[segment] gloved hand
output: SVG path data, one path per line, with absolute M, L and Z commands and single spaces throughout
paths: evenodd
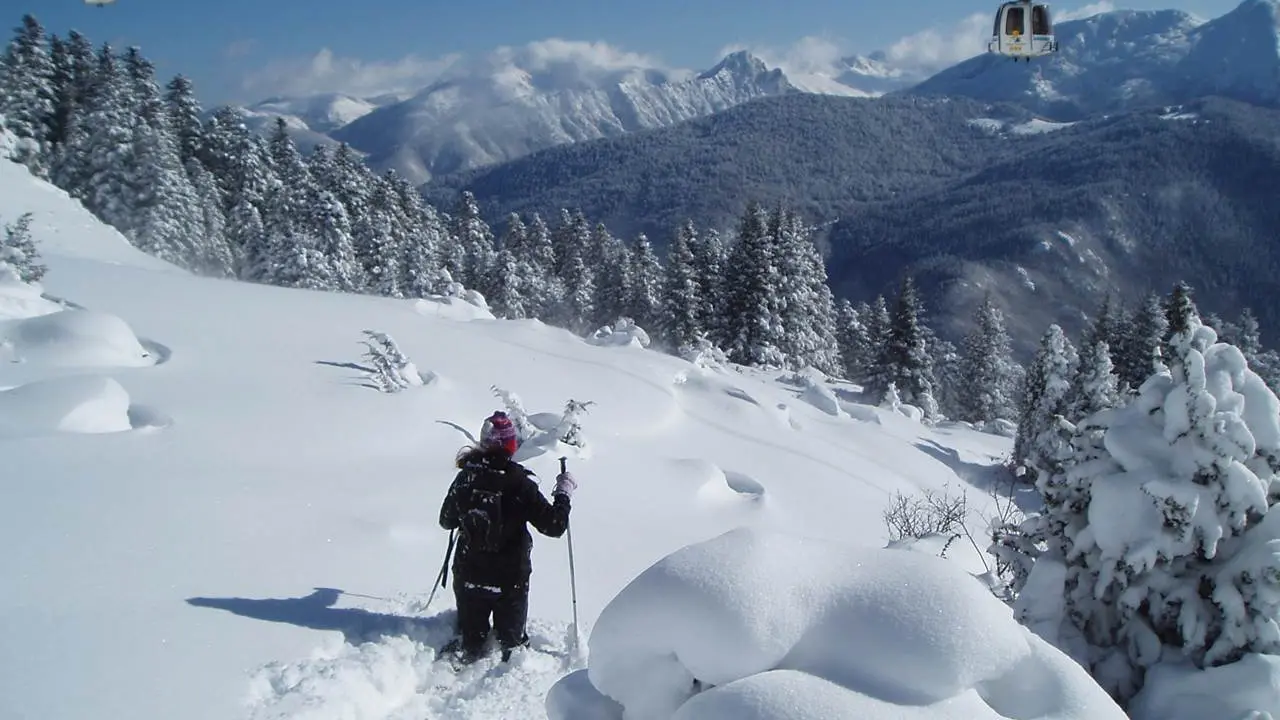
M 556 483 L 553 494 L 562 494 L 570 498 L 577 487 L 577 483 L 571 474 L 567 471 L 560 474 L 556 477 Z

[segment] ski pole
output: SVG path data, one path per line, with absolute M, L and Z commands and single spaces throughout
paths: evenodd
M 443 588 L 447 581 L 448 567 L 450 557 L 454 546 L 455 536 L 454 531 L 450 531 L 449 540 L 444 559 L 440 572 L 437 577 L 436 583 L 433 587 L 426 603 L 423 607 L 423 611 L 428 608 L 433 600 L 438 589 Z
M 578 615 L 576 591 L 576 579 L 572 538 L 571 523 L 566 523 L 566 531 L 571 589 L 573 628 L 571 655 L 577 652 L 580 644 L 578 625 Z M 559 457 L 561 474 L 566 473 L 566 457 Z

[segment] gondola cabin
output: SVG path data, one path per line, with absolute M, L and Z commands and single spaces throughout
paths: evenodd
M 1027 0 L 1015 0 L 1001 4 L 995 18 L 992 38 L 988 45 L 988 51 L 1011 57 L 1015 60 L 1025 58 L 1029 62 L 1032 57 L 1040 57 L 1057 51 L 1058 46 L 1054 36 L 1049 6 L 1045 3 L 1034 3 Z

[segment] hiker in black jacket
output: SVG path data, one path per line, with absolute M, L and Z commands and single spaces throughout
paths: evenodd
M 459 530 L 453 566 L 458 636 L 441 652 L 459 652 L 463 663 L 470 663 L 482 656 L 490 629 L 490 614 L 504 661 L 509 660 L 513 648 L 529 644 L 526 631 L 532 544 L 529 524 L 546 536 L 559 537 L 567 531 L 570 512 L 570 497 L 577 484 L 568 472 L 557 475 L 552 504 L 541 494 L 532 472 L 512 459 L 518 445 L 517 432 L 505 413 L 498 411 L 485 420 L 478 447 L 463 448 L 455 461 L 459 470 L 442 504 L 439 525 L 448 530 Z

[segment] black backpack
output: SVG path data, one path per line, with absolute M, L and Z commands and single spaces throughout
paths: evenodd
M 505 536 L 503 520 L 502 486 L 506 480 L 504 471 L 488 467 L 475 467 L 470 469 L 469 475 L 458 495 L 458 506 L 460 530 L 469 548 L 476 551 L 492 553 L 501 551 Z

